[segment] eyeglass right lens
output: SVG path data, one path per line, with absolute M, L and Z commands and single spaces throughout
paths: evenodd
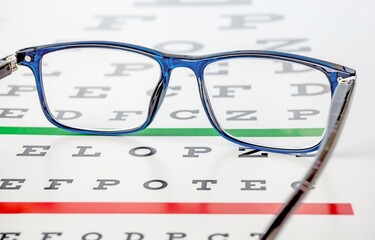
M 213 113 L 217 121 L 229 136 L 247 143 L 274 148 L 291 149 L 302 149 L 314 146 L 320 142 L 323 136 L 327 121 L 331 98 L 329 82 L 325 74 L 318 70 L 304 65 L 281 60 L 270 59 L 241 57 L 217 61 L 207 66 L 204 72 L 204 84 L 207 90 Z
M 66 126 L 81 129 L 106 132 L 117 131 L 124 131 L 140 127 L 147 119 L 150 100 L 153 90 L 160 79 L 161 73 L 160 66 L 157 61 L 145 55 L 123 50 L 104 48 L 93 48 L 76 48 L 52 52 L 43 56 L 42 79 L 44 93 L 49 111 L 55 120 Z

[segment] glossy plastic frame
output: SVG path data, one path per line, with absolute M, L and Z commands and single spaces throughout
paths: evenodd
M 191 69 L 195 74 L 198 81 L 199 92 L 204 109 L 209 120 L 212 125 L 221 136 L 234 143 L 247 147 L 266 151 L 282 153 L 303 153 L 318 150 L 319 144 L 308 148 L 300 149 L 284 149 L 261 146 L 247 143 L 232 137 L 225 132 L 217 121 L 213 112 L 211 106 L 204 82 L 203 74 L 205 67 L 211 63 L 225 59 L 240 58 L 263 58 L 287 61 L 302 64 L 311 67 L 320 71 L 326 75 L 331 87 L 331 93 L 333 94 L 338 83 L 337 78 L 346 78 L 355 74 L 354 70 L 340 65 L 307 57 L 286 53 L 267 51 L 236 51 L 213 54 L 201 56 L 189 56 L 164 53 L 151 49 L 135 45 L 115 42 L 97 41 L 87 41 L 83 42 L 78 42 L 60 43 L 27 48 L 18 51 L 16 54 L 18 64 L 26 66 L 32 70 L 36 80 L 36 84 L 40 102 L 44 113 L 48 120 L 57 127 L 74 132 L 86 134 L 111 135 L 121 135 L 136 132 L 144 129 L 151 123 L 164 99 L 172 70 L 179 67 L 185 67 Z M 48 109 L 43 90 L 41 63 L 44 55 L 56 51 L 73 48 L 107 48 L 133 52 L 147 56 L 157 61 L 162 69 L 161 78 L 156 88 L 153 93 L 150 101 L 147 119 L 143 124 L 136 128 L 124 131 L 96 131 L 79 129 L 66 126 L 60 123 L 54 119 Z
M 356 76 L 356 72 L 352 69 L 336 64 L 307 57 L 284 53 L 265 51 L 238 51 L 221 53 L 202 56 L 190 56 L 169 54 L 142 47 L 124 43 L 106 42 L 73 42 L 69 43 L 53 44 L 23 49 L 10 56 L 0 59 L 0 79 L 10 75 L 13 71 L 17 70 L 17 64 L 23 65 L 29 67 L 33 72 L 36 80 L 37 88 L 41 104 L 45 115 L 52 123 L 59 127 L 64 129 L 81 133 L 115 135 L 130 133 L 144 129 L 150 124 L 162 102 L 166 92 L 171 72 L 174 68 L 181 67 L 186 67 L 192 69 L 196 76 L 198 81 L 200 95 L 204 108 L 211 123 L 221 136 L 235 143 L 260 150 L 284 153 L 291 153 L 306 152 L 318 150 L 317 156 L 309 170 L 298 187 L 272 223 L 267 229 L 266 233 L 262 236 L 262 240 L 273 240 L 309 191 L 326 164 L 338 139 L 348 111 L 354 90 Z M 323 139 L 319 144 L 311 148 L 295 150 L 271 148 L 244 143 L 229 136 L 221 129 L 213 114 L 204 84 L 203 73 L 206 66 L 211 63 L 219 60 L 233 58 L 240 58 L 243 57 L 278 59 L 298 63 L 308 66 L 323 72 L 326 75 L 331 87 L 332 101 L 328 123 Z M 138 128 L 129 131 L 117 132 L 106 132 L 88 131 L 70 128 L 60 124 L 54 120 L 48 111 L 44 96 L 41 75 L 41 58 L 47 53 L 64 49 L 75 48 L 81 47 L 96 47 L 116 49 L 139 53 L 154 59 L 159 63 L 162 70 L 161 78 L 151 98 L 148 117 L 145 123 Z

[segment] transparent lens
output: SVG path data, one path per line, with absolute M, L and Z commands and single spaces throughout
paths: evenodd
M 42 79 L 44 93 L 49 111 L 55 120 L 69 127 L 81 129 L 100 131 L 112 131 L 127 130 L 139 127 L 146 121 L 152 91 L 158 83 L 161 74 L 160 65 L 153 59 L 144 55 L 122 50 L 102 48 L 77 48 L 52 52 L 43 56 Z
M 285 61 L 256 58 L 236 58 L 214 62 L 207 66 L 204 72 L 204 83 L 208 93 L 211 106 L 217 121 L 228 135 L 245 142 L 253 144 L 276 148 L 293 149 L 301 149 L 314 146 L 321 141 L 327 121 L 331 98 L 329 82 L 325 74 L 320 71 L 304 65 Z

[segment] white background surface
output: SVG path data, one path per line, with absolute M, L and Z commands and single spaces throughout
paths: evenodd
M 54 42 L 77 40 L 105 40 L 127 42 L 150 47 L 154 47 L 163 42 L 182 40 L 202 43 L 204 49 L 190 54 L 198 54 L 243 49 L 267 49 L 258 42 L 267 39 L 308 38 L 301 46 L 309 46 L 311 50 L 296 53 L 343 64 L 356 69 L 358 73 L 357 87 L 350 113 L 339 142 L 332 158 L 319 181 L 319 187 L 307 197 L 306 202 L 343 202 L 352 204 L 355 216 L 299 216 L 292 218 L 281 239 L 373 239 L 375 235 L 373 224 L 375 214 L 374 199 L 375 165 L 372 153 L 374 146 L 374 94 L 375 84 L 372 77 L 375 49 L 375 20 L 372 12 L 375 6 L 374 1 L 263 1 L 253 0 L 250 5 L 226 6 L 141 6 L 139 1 L 11 1 L 3 0 L 0 4 L 1 56 L 9 54 L 20 48 Z M 237 159 L 238 148 L 218 137 L 180 138 L 124 138 L 33 136 L 10 136 L 2 135 L 1 140 L 0 178 L 28 178 L 21 191 L 0 192 L 0 201 L 138 201 L 151 199 L 155 201 L 281 201 L 288 192 L 290 183 L 298 180 L 310 160 L 305 158 L 296 164 L 295 158 L 271 154 L 268 161 Z M 41 232 L 60 231 L 65 235 L 54 239 L 81 239 L 84 234 L 90 232 L 101 232 L 104 239 L 125 239 L 124 232 L 142 232 L 146 235 L 145 239 L 161 240 L 168 239 L 167 232 L 185 232 L 189 236 L 184 239 L 205 239 L 212 233 L 230 233 L 229 239 L 255 239 L 250 233 L 262 232 L 271 216 L 233 215 L 227 216 L 217 215 L 213 216 L 81 215 L 0 215 L 0 232 L 21 231 L 21 239 L 41 239 Z M 200 109 L 202 117 L 185 124 L 190 127 L 209 127 L 198 100 L 198 94 L 187 86 L 183 94 L 192 99 L 178 106 L 167 98 L 152 127 L 167 126 L 174 123 L 168 116 L 171 109 Z M 0 119 L 0 125 L 31 126 L 48 126 L 40 110 L 36 92 L 8 101 L 15 106 L 30 108 L 30 114 L 22 120 L 8 121 Z M 279 14 L 285 17 L 281 21 L 255 24 L 256 29 L 238 30 L 218 30 L 229 25 L 228 14 L 266 14 Z M 152 20 L 140 21 L 135 18 L 120 26 L 118 31 L 86 30 L 98 25 L 98 15 L 150 16 Z M 267 179 L 268 184 L 266 193 L 249 194 L 240 191 L 240 179 Z M 96 178 L 120 178 L 124 185 L 104 194 L 91 191 Z M 25 158 L 15 156 L 23 150 L 22 145 L 52 145 L 47 157 Z M 43 189 L 48 183 L 48 178 L 75 178 L 74 184 L 58 192 L 46 193 Z M 144 191 L 140 186 L 145 180 L 163 178 L 171 184 L 166 191 L 156 193 Z M 154 146 L 158 151 L 157 155 L 146 159 L 133 159 L 128 156 L 129 149 L 138 146 Z M 77 152 L 77 145 L 93 145 L 93 150 L 102 152 L 100 159 L 75 159 L 70 156 Z M 217 189 L 206 193 L 197 193 L 190 180 L 199 179 L 218 179 Z M 183 158 L 186 146 L 208 146 L 213 149 L 211 153 L 198 159 Z M 7 85 L 25 83 L 33 85 L 33 78 L 23 77 L 20 70 L 0 83 L 0 92 L 4 91 Z M 171 81 L 178 83 L 177 70 Z M 0 107 L 6 107 L 6 102 L 1 102 Z

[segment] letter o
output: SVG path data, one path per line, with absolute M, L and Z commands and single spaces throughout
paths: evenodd
M 168 184 L 167 182 L 162 180 L 159 180 L 155 179 L 157 180 L 152 180 L 148 181 L 143 184 L 143 187 L 149 190 L 160 190 L 165 188 L 169 185 Z M 160 184 L 159 186 L 151 186 L 155 183 Z
M 157 152 L 155 148 L 144 146 L 140 146 L 142 147 L 137 147 L 130 150 L 129 153 L 131 155 L 137 157 L 148 157 L 153 155 Z M 141 151 L 144 150 L 145 152 Z
M 82 240 L 98 240 L 102 239 L 102 235 L 99 233 L 95 232 L 91 232 L 89 233 L 88 233 L 82 236 Z M 95 237 L 96 238 L 92 238 L 91 236 Z

